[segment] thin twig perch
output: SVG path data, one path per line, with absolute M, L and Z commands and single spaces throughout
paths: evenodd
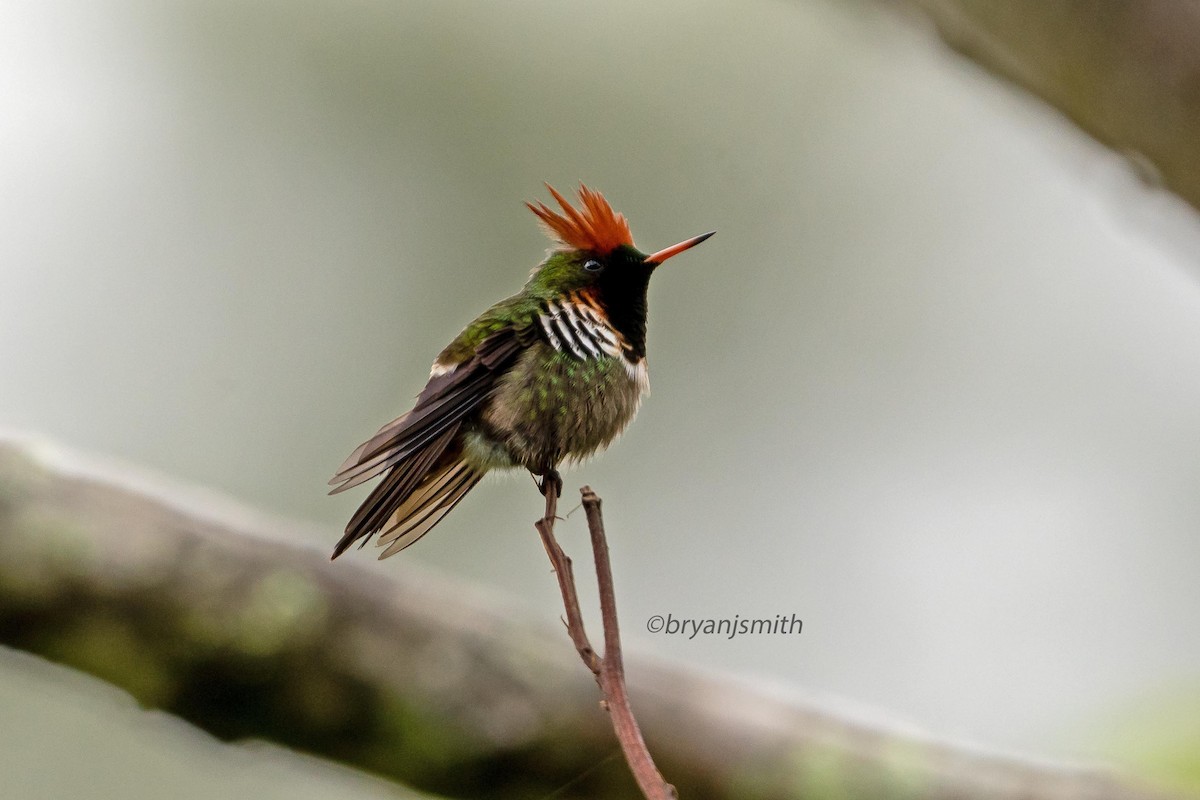
M 677 797 L 676 789 L 664 779 L 652 759 L 631 708 L 625 681 L 611 567 L 601 511 L 601 498 L 588 486 L 581 487 L 581 495 L 589 529 L 597 574 L 604 639 L 604 654 L 600 656 L 591 645 L 585 631 L 573 575 L 572 562 L 555 539 L 554 532 L 558 495 L 557 481 L 545 481 L 546 504 L 544 517 L 535 523 L 555 572 L 563 598 L 568 632 L 583 662 L 594 675 L 604 697 L 603 706 L 611 715 L 613 727 L 627 762 L 642 793 L 649 800 L 672 800 Z

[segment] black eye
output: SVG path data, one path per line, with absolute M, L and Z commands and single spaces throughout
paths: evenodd
M 598 272 L 603 269 L 603 265 L 598 260 L 587 260 L 584 265 L 584 269 L 589 272 Z

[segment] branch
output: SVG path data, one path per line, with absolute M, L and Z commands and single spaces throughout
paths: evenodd
M 227 740 L 258 739 L 276 742 L 447 796 L 483 800 L 554 797 L 629 798 L 629 771 L 611 759 L 613 730 L 590 708 L 594 692 L 544 618 L 480 595 L 478 590 L 394 559 L 382 570 L 355 561 L 330 563 L 326 546 L 299 544 L 337 538 L 333 530 L 303 531 L 303 526 L 258 515 L 212 492 L 177 486 L 112 465 L 97 465 L 63 449 L 0 438 L 0 641 L 90 673 L 127 690 L 146 707 L 165 710 Z M 793 797 L 870 797 L 874 800 L 1099 800 L 1148 800 L 1165 796 L 1103 770 L 998 756 L 912 734 L 913 729 L 806 704 L 789 695 L 660 661 L 638 660 L 629 685 L 639 698 L 639 721 L 655 745 L 656 759 L 686 797 L 774 800 Z
M 908 0 L 931 18 L 944 42 L 970 59 L 1046 101 L 1099 141 L 1128 157 L 1141 178 L 1151 184 L 1161 183 L 1200 210 L 1200 95 L 1195 89 L 1200 62 L 1200 5 L 1176 0 L 1108 0 L 1098 3 L 1069 0 Z
M 600 508 L 601 500 L 587 485 L 580 490 L 590 532 L 597 575 L 605 643 L 604 657 L 599 657 L 586 636 L 573 575 L 572 563 L 554 537 L 558 493 L 557 480 L 544 480 L 546 507 L 544 517 L 535 523 L 556 574 L 563 599 L 568 631 L 583 662 L 593 673 L 604 696 L 604 706 L 611 715 L 614 729 L 628 764 L 643 795 L 649 800 L 673 800 L 677 795 L 674 787 L 665 781 L 651 757 L 631 707 L 625 682 L 611 566 Z

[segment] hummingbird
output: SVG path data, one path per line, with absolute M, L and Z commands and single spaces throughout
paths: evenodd
M 610 445 L 633 419 L 649 386 L 646 358 L 647 294 L 649 281 L 657 266 L 711 237 L 714 230 L 647 255 L 635 247 L 625 216 L 615 212 L 600 193 L 580 184 L 577 208 L 547 183 L 561 214 L 541 202 L 526 203 L 555 244 L 518 293 L 496 303 L 475 319 L 438 356 L 412 410 L 387 424 L 350 454 L 330 481 L 332 495 L 383 476 L 349 521 L 331 557 L 336 558 L 355 542 L 365 545 L 376 533 L 382 560 L 413 544 L 441 521 L 490 470 L 522 467 L 534 476 L 542 492 L 562 492 L 558 466 L 565 461 L 579 461 Z

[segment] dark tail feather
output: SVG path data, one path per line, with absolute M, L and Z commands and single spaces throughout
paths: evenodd
M 442 520 L 482 478 L 484 473 L 473 468 L 460 460 L 456 460 L 435 473 L 430 474 L 425 480 L 391 516 L 388 529 L 377 539 L 377 546 L 387 546 L 379 559 L 391 556 L 416 542 Z
M 453 425 L 419 450 L 393 466 L 386 476 L 374 489 L 355 513 L 347 525 L 345 533 L 334 549 L 332 558 L 336 558 L 352 544 L 361 539 L 363 544 L 374 534 L 382 530 L 395 513 L 433 475 L 441 474 L 448 466 L 458 462 L 457 448 L 448 449 L 458 430 L 458 425 Z

